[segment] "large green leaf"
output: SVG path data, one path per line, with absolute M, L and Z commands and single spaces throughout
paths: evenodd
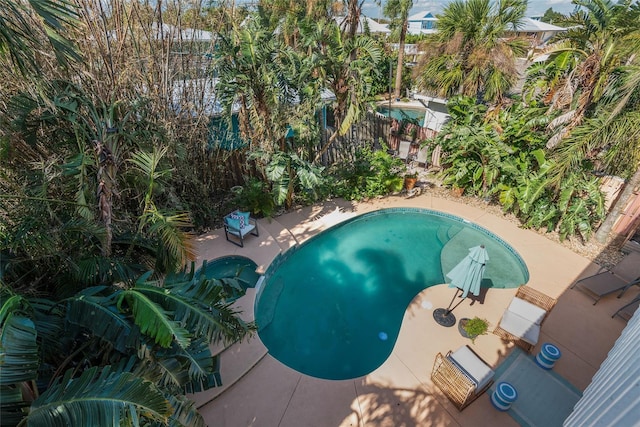
M 137 348 L 139 344 L 140 334 L 138 327 L 133 324 L 117 310 L 114 297 L 109 298 L 90 295 L 79 294 L 68 300 L 67 319 L 71 323 L 85 328 L 95 335 L 110 342 L 117 350 L 124 353 L 129 349 Z
M 40 362 L 37 343 L 36 341 L 37 335 L 34 322 L 30 319 L 16 314 L 11 313 L 6 316 L 0 332 L 0 371 L 0 385 L 8 385 L 35 379 Z
M 85 370 L 79 378 L 72 378 L 74 370 L 67 371 L 62 379 L 55 383 L 33 402 L 27 421 L 29 426 L 52 426 L 56 427 L 81 426 L 119 426 L 127 420 L 126 424 L 140 425 L 139 418 L 166 423 L 172 412 L 171 405 L 158 388 L 152 383 L 127 372 L 113 371 L 109 365 L 100 370 L 96 367 Z
M 168 286 L 164 288 L 148 285 L 137 285 L 135 290 L 157 304 L 167 308 L 173 315 L 175 320 L 197 335 L 204 335 L 210 340 L 233 340 L 242 339 L 248 330 L 247 326 L 237 317 L 235 312 L 231 310 L 228 304 L 222 304 L 219 298 L 224 295 L 220 292 L 222 287 L 213 280 L 199 278 L 180 286 Z
M 15 426 L 24 418 L 27 413 L 26 408 L 30 405 L 23 400 L 20 387 L 14 386 L 0 386 L 0 420 L 3 426 Z
M 124 302 L 125 300 L 134 317 L 135 324 L 139 327 L 142 333 L 147 335 L 154 339 L 156 343 L 165 348 L 170 346 L 174 341 L 179 345 L 184 348 L 188 347 L 190 340 L 190 336 L 189 331 L 180 325 L 180 323 L 172 319 L 172 313 L 168 312 L 137 289 L 123 291 L 119 296 L 117 305 L 120 310 L 124 310 Z
M 205 423 L 194 402 L 183 396 L 177 395 L 167 395 L 167 397 L 175 411 L 171 416 L 169 423 L 169 427 L 204 427 Z
M 61 341 L 61 337 L 65 335 L 64 320 L 64 311 L 62 307 L 54 301 L 43 299 L 30 299 L 29 304 L 33 311 L 33 319 L 37 332 L 40 349 L 41 354 L 56 354 L 61 353 L 65 350 Z

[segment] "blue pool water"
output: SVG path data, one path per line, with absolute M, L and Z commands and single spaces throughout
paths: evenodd
M 467 255 L 469 248 L 484 243 L 490 258 L 485 271 L 483 287 L 516 287 L 528 282 L 528 270 L 519 255 L 501 239 L 483 228 L 454 216 L 421 209 L 403 208 L 382 210 L 359 216 L 331 228 L 276 258 L 265 274 L 265 279 L 257 294 L 255 312 L 259 336 L 273 357 L 295 370 L 314 377 L 329 379 L 348 379 L 365 375 L 380 366 L 392 352 L 406 308 L 413 298 L 425 288 L 444 282 L 444 275 Z
M 396 107 L 391 107 L 391 117 L 399 120 L 410 121 L 414 121 L 418 123 L 416 124 L 422 125 L 425 115 L 425 109 L 404 108 Z M 378 112 L 386 116 L 389 116 L 389 106 L 379 106 L 377 109 Z
M 209 278 L 223 279 L 226 278 L 238 278 L 245 288 L 254 288 L 259 277 L 256 272 L 257 264 L 252 260 L 244 256 L 232 255 L 217 258 L 213 260 L 205 262 L 202 268 L 197 271 L 195 275 L 202 274 Z

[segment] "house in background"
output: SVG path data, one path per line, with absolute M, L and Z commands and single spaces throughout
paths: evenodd
M 390 34 L 391 31 L 386 24 L 382 24 L 367 16 L 361 14 L 359 20 L 357 29 L 357 33 L 361 34 L 367 32 L 367 31 L 371 34 Z M 344 30 L 347 27 L 346 16 L 336 16 L 334 18 L 339 27 Z
M 566 28 L 561 27 L 530 18 L 523 18 L 521 25 L 511 28 L 510 32 L 515 35 L 527 37 L 531 42 L 532 47 L 536 47 L 545 43 L 555 35 L 566 30 Z
M 424 120 L 421 126 L 438 132 L 439 132 L 444 124 L 447 122 L 450 116 L 447 107 L 447 100 L 440 98 L 414 93 L 411 97 L 421 103 L 426 108 Z
M 408 18 L 408 33 L 414 35 L 427 34 L 431 34 L 436 32 L 437 28 L 437 18 L 432 13 L 427 11 L 423 11 L 413 15 Z
M 515 35 L 524 36 L 530 39 L 532 46 L 537 46 L 545 43 L 559 32 L 566 31 L 565 28 L 550 24 L 530 18 L 523 18 L 521 25 L 511 28 L 510 32 Z M 428 11 L 423 11 L 413 15 L 408 18 L 408 33 L 413 35 L 430 34 L 437 32 L 437 23 L 438 19 L 435 15 Z

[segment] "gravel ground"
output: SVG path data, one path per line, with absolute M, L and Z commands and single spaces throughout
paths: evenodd
M 593 238 L 584 243 L 579 237 L 568 238 L 561 242 L 558 232 L 546 232 L 546 228 L 541 230 L 532 230 L 537 232 L 550 240 L 562 245 L 606 268 L 611 268 L 623 258 L 624 254 L 620 251 L 619 247 L 599 243 Z M 479 198 L 466 196 L 457 196 L 452 193 L 451 189 L 443 187 L 431 176 L 426 177 L 421 176 L 418 185 L 428 188 L 428 192 L 441 198 L 453 200 L 482 209 L 494 215 L 499 216 L 515 224 L 521 225 L 519 220 L 512 214 L 505 214 L 499 205 L 492 203 L 488 203 Z

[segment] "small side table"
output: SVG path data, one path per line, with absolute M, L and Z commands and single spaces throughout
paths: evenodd
M 561 352 L 555 345 L 548 343 L 544 343 L 541 348 L 535 359 L 537 365 L 544 369 L 548 370 L 552 369 L 555 363 L 561 356 Z
M 516 389 L 509 383 L 505 382 L 501 382 L 497 384 L 495 390 L 491 396 L 491 402 L 493 406 L 497 409 L 501 411 L 508 411 L 510 408 L 512 403 L 517 399 L 518 395 Z

